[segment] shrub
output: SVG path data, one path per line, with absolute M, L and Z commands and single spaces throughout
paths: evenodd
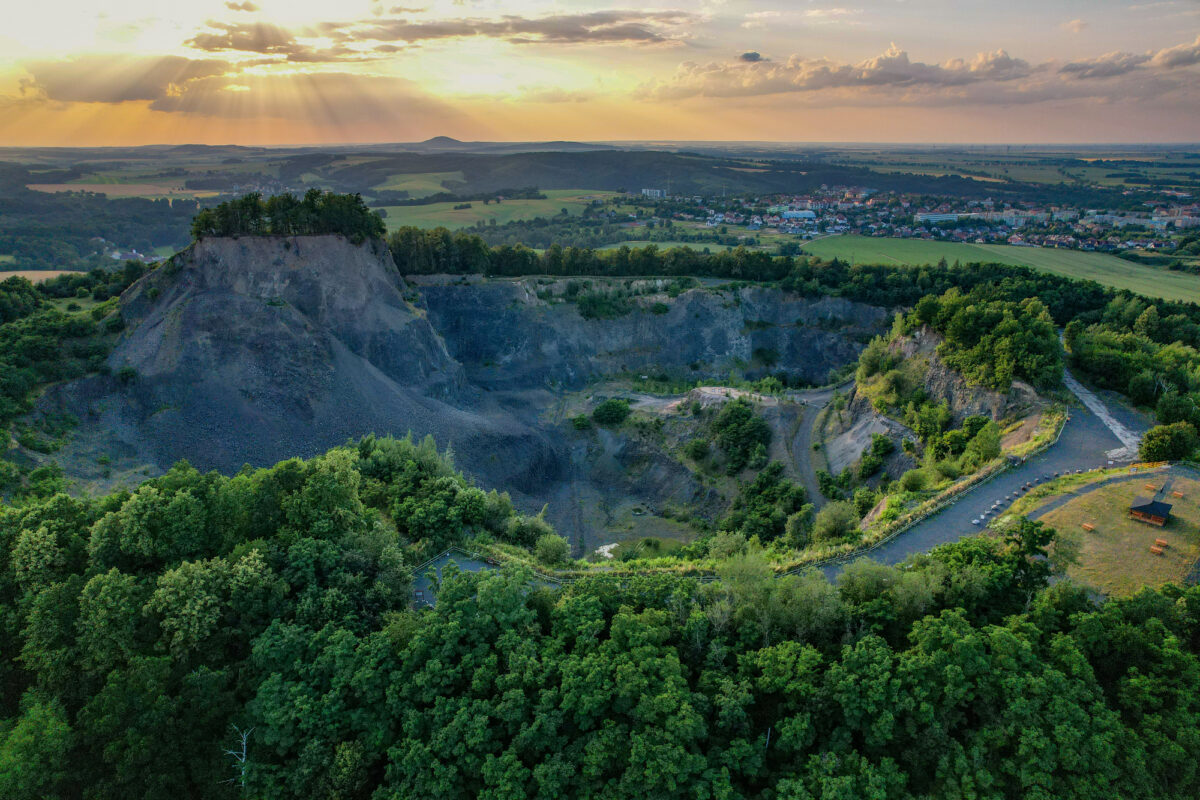
M 689 441 L 684 447 L 684 452 L 687 457 L 694 461 L 701 461 L 708 457 L 710 450 L 709 440 L 697 438 Z
M 853 499 L 854 510 L 860 519 L 866 515 L 875 505 L 877 501 L 876 493 L 867 487 L 860 487 L 854 492 Z
M 833 543 L 847 539 L 856 528 L 859 518 L 856 514 L 854 508 L 849 502 L 839 501 L 828 504 L 817 514 L 813 524 L 812 535 L 813 542 L 824 543 Z
M 657 315 L 663 315 L 668 313 L 670 309 L 668 305 L 662 302 L 656 302 L 651 305 L 650 310 L 653 313 Z
M 602 402 L 592 413 L 592 419 L 598 424 L 608 426 L 621 424 L 627 419 L 630 413 L 630 405 L 628 401 L 620 398 L 611 398 Z
M 882 458 L 872 452 L 868 451 L 863 454 L 858 466 L 857 475 L 859 480 L 866 480 L 872 476 L 881 469 L 883 462 Z
M 892 453 L 895 449 L 895 444 L 889 437 L 883 434 L 873 434 L 870 451 L 873 455 L 882 458 Z
M 509 520 L 505 533 L 505 538 L 512 543 L 529 548 L 534 546 L 542 537 L 555 534 L 553 528 L 544 518 L 545 508 L 538 516 L 514 516 Z
M 918 492 L 924 490 L 927 486 L 929 481 L 929 477 L 925 470 L 919 468 L 907 471 L 901 476 L 900 481 L 901 487 L 906 491 Z
M 1140 457 L 1147 461 L 1162 461 L 1183 459 L 1191 455 L 1198 445 L 1197 431 L 1191 423 L 1179 422 L 1168 425 L 1158 425 L 1148 431 L 1143 438 L 1139 450 Z
M 566 561 L 570 548 L 568 541 L 563 537 L 553 534 L 546 534 L 539 537 L 535 542 L 534 552 L 538 561 L 547 566 L 553 566 L 561 564 Z
M 571 418 L 571 423 L 576 430 L 589 430 L 592 426 L 592 419 L 586 415 L 581 414 Z

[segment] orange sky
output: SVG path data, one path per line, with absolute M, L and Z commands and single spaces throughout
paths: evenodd
M 506 2 L 459 0 L 327 3 L 263 0 L 175 3 L 123 0 L 119 11 L 85 3 L 14 5 L 0 36 L 0 145 L 119 145 L 186 142 L 264 144 L 414 141 L 442 134 L 470 140 L 618 139 L 967 142 L 1200 141 L 1200 5 L 1192 0 L 1140 3 L 1011 0 L 1004 4 L 931 0 L 876 0 L 853 5 L 783 2 L 642 3 L 636 10 L 582 0 Z

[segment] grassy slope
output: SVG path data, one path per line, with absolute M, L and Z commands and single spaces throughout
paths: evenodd
M 824 238 L 803 244 L 805 252 L 824 258 L 836 257 L 857 263 L 889 263 L 934 264 L 943 257 L 949 262 L 995 262 L 1029 267 L 1078 279 L 1089 279 L 1116 288 L 1167 299 L 1193 301 L 1200 300 L 1200 277 L 1139 265 L 1107 254 L 1045 248 L 966 244 L 907 239 L 878 238 L 848 235 Z
M 485 205 L 482 201 L 472 201 L 470 209 L 454 210 L 455 203 L 439 203 L 415 206 L 386 206 L 387 215 L 385 221 L 390 229 L 408 225 L 430 228 L 440 226 L 452 229 L 459 229 L 494 218 L 498 225 L 515 220 L 555 216 L 564 207 L 573 215 L 579 215 L 592 199 L 602 199 L 613 194 L 608 192 L 580 190 L 550 190 L 542 192 L 548 196 L 543 200 L 514 199 Z

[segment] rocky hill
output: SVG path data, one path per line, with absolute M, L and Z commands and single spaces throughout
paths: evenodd
M 687 379 L 724 377 L 769 352 L 772 368 L 813 381 L 854 360 L 866 340 L 886 323 L 886 311 L 834 298 L 811 300 L 765 288 L 707 289 L 639 295 L 628 313 L 614 319 L 585 319 L 574 306 L 534 279 L 498 281 L 424 278 L 420 286 L 404 281 L 384 247 L 329 236 L 205 238 L 131 287 L 120 299 L 127 330 L 108 359 L 109 373 L 56 387 L 43 399 L 41 410 L 68 410 L 82 422 L 59 458 L 83 487 L 96 488 L 165 469 L 178 459 L 227 473 L 296 456 L 308 456 L 366 433 L 432 435 L 440 447 L 453 447 L 458 466 L 485 486 L 510 491 L 518 503 L 534 511 L 549 500 L 551 518 L 565 534 L 583 537 L 596 508 L 697 502 L 716 513 L 721 504 L 680 465 L 640 439 L 619 432 L 585 443 L 562 412 L 564 391 L 582 390 L 599 380 L 638 371 L 662 371 Z M 617 481 L 616 473 L 642 477 Z

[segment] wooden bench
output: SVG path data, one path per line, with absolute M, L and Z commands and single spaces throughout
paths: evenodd
M 1172 496 L 1175 498 L 1179 499 L 1183 499 L 1184 497 L 1183 493 L 1179 491 L 1172 491 Z
M 1144 489 L 1148 491 L 1152 491 L 1157 493 L 1158 487 L 1150 483 L 1144 484 Z
M 1163 548 L 1155 545 L 1150 547 L 1150 552 L 1155 555 L 1163 555 Z
M 1091 532 L 1095 530 L 1095 526 L 1089 523 L 1083 523 L 1082 528 L 1086 531 Z
M 1169 547 L 1169 543 L 1167 541 L 1160 538 L 1155 539 L 1155 546 L 1162 548 L 1166 548 Z

